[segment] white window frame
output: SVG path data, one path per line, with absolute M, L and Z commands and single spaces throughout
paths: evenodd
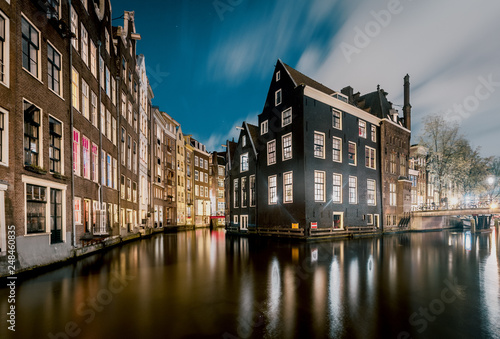
M 291 171 L 283 173 L 283 203 L 293 203 L 293 171 Z M 288 193 L 287 189 L 291 189 L 291 193 L 290 198 L 287 193 Z M 289 183 L 288 179 L 289 180 L 291 181 Z
M 89 86 L 82 76 L 81 83 L 82 96 L 81 105 L 81 112 L 82 114 L 86 119 L 90 121 L 90 97 L 89 93 L 90 91 Z
M 79 81 L 80 83 L 80 77 L 79 73 L 73 65 L 72 70 L 71 76 L 72 88 L 72 105 L 76 110 L 80 112 L 80 86 Z
M 289 133 L 282 136 L 282 161 L 284 161 L 289 160 L 293 158 L 293 145 L 292 132 Z M 285 157 L 286 152 L 285 151 L 285 139 L 289 139 L 288 138 L 290 139 L 290 143 L 289 148 L 290 149 L 288 157 Z
M 291 124 L 292 122 L 292 107 L 290 107 L 282 111 L 281 117 L 281 121 L 282 127 L 284 127 Z M 287 122 L 285 122 L 285 118 L 286 120 L 289 116 L 290 120 Z
M 276 164 L 276 158 L 277 160 L 276 151 L 276 139 L 272 140 L 267 143 L 267 165 L 269 166 L 275 164 Z M 271 155 L 270 149 L 270 145 L 274 145 L 274 160 L 270 158 L 270 153 Z
M 376 180 L 372 179 L 367 179 L 367 205 L 372 206 L 376 206 L 377 201 L 376 196 Z M 373 201 L 370 200 L 369 189 L 370 183 L 374 184 L 373 185 Z
M 256 186 L 255 175 L 251 175 L 249 178 L 249 206 L 251 207 L 255 207 L 256 205 L 256 201 L 257 197 L 255 197 L 255 200 L 253 204 L 252 201 L 252 195 L 255 194 L 256 194 Z M 253 182 L 255 187 L 253 189 L 252 186 L 252 180 Z M 222 192 L 224 192 L 223 190 Z
M 234 215 L 233 219 L 233 223 L 235 224 L 239 224 L 238 215 Z
M 358 192 L 357 177 L 355 176 L 349 176 L 348 189 L 349 187 L 349 204 L 357 204 L 358 202 Z M 354 182 L 354 187 L 351 186 L 352 182 Z M 354 189 L 354 191 L 351 191 L 351 189 Z M 351 195 L 352 192 L 355 195 Z
M 92 142 L 91 151 L 91 176 L 91 180 L 97 183 L 99 182 L 99 162 L 98 145 Z M 95 153 L 94 151 L 95 148 Z
M 3 114 L 3 130 L 1 136 L 2 140 L 0 140 L 0 147 L 2 147 L 2 159 L 0 159 L 0 165 L 8 167 L 9 165 L 9 111 L 6 110 L 1 107 L 0 108 L 0 113 Z M 61 142 L 65 139 L 62 139 L 61 141 Z
M 338 130 L 342 130 L 342 115 L 343 115 L 342 111 L 336 109 L 332 107 L 332 127 L 338 129 Z M 335 113 L 338 113 L 339 115 L 339 126 L 336 127 L 335 124 Z
M 342 139 L 337 137 L 332 137 L 332 160 L 335 162 L 342 163 Z M 334 148 L 334 142 L 337 141 L 338 141 L 339 145 L 339 148 L 338 149 Z M 339 153 L 339 156 L 338 160 L 336 160 L 335 155 L 334 156 L 336 149 Z
M 365 138 L 366 140 L 367 134 L 367 124 L 365 120 L 359 119 L 358 122 L 358 133 L 359 137 Z
M 342 174 L 338 173 L 333 173 L 332 178 L 332 203 L 342 204 L 343 200 L 343 189 L 342 178 Z M 340 199 L 336 200 L 334 194 L 336 190 L 335 187 L 338 187 L 339 194 L 339 198 Z M 335 180 L 338 176 L 339 180 Z M 338 185 L 335 183 L 338 182 Z
M 38 40 L 37 61 L 37 75 L 36 75 L 32 73 L 22 65 L 22 60 L 21 62 L 22 68 L 29 74 L 35 78 L 40 81 L 42 81 L 41 50 L 41 33 L 31 21 L 22 13 L 21 14 L 23 19 L 27 21 L 29 25 L 31 25 L 38 33 Z M 22 39 L 22 34 L 21 36 L 21 41 Z M 21 54 L 22 54 L 22 50 L 21 49 Z
M 43 130 L 44 132 L 43 120 L 44 122 L 43 115 L 43 110 L 38 106 L 23 97 L 22 102 L 23 112 L 24 114 L 24 104 L 26 103 L 36 106 L 39 111 L 40 117 L 39 115 L 40 122 L 39 120 L 38 133 L 38 161 L 36 165 L 39 166 L 43 167 L 43 153 L 44 139 L 44 135 Z M 24 118 L 23 121 L 23 136 L 25 132 L 24 127 Z M 23 150 L 25 146 L 23 141 Z M 25 160 L 23 156 L 23 165 Z
M 273 175 L 268 177 L 268 205 L 276 205 L 278 201 L 277 182 L 277 175 Z M 271 182 L 273 178 L 274 180 L 274 186 L 271 186 Z M 272 194 L 272 188 L 274 188 L 274 197 Z
M 237 178 L 233 180 L 233 207 L 235 208 L 239 208 L 240 204 L 238 197 L 239 197 L 239 178 Z
M 389 205 L 392 206 L 397 206 L 397 191 L 396 184 L 394 183 L 389 183 Z
M 316 158 L 325 159 L 325 133 L 316 131 L 314 131 L 313 138 L 313 142 L 314 150 L 313 148 L 314 157 Z M 320 150 L 321 154 L 319 156 L 317 153 L 317 146 L 321 146 Z M 319 138 L 318 140 L 321 141 L 321 144 L 317 144 L 317 138 L 318 136 Z
M 246 145 L 246 135 L 243 135 L 242 138 L 242 147 L 245 147 Z
M 91 90 L 90 93 L 91 91 L 90 99 L 91 97 L 90 104 L 90 118 L 93 126 L 97 128 L 98 128 L 98 101 L 97 96 L 95 92 Z
M 367 225 L 374 225 L 374 218 L 373 214 L 367 214 L 366 217 L 367 221 Z
M 0 10 L 0 15 L 4 20 L 5 28 L 5 32 L 4 30 L 5 35 L 3 44 L 4 52 L 3 58 L 4 70 L 4 79 L 0 81 L 0 83 L 8 88 L 10 87 L 10 22 L 9 18 L 5 14 L 5 13 Z
M 82 135 L 77 129 L 73 129 L 72 141 L 72 145 L 73 167 L 73 171 L 76 176 L 80 176 L 81 174 L 81 151 L 80 149 L 81 145 Z M 75 147 L 75 132 L 78 136 L 78 140 Z
M 280 71 L 278 71 L 276 72 L 276 76 L 275 80 L 276 82 L 280 80 Z
M 314 173 L 314 192 L 313 190 L 314 197 L 314 201 L 317 202 L 325 202 L 325 198 L 326 194 L 325 195 L 326 181 L 326 173 L 325 171 L 321 171 L 315 170 Z M 322 196 L 321 200 L 319 199 L 318 198 L 316 193 L 317 189 L 317 185 L 321 185 L 322 186 L 321 191 L 322 189 Z M 322 183 L 316 180 L 320 178 L 318 175 L 321 175 L 322 179 Z
M 78 225 L 82 225 L 82 199 L 79 197 L 75 197 L 73 203 L 74 212 L 74 216 L 75 224 Z
M 71 41 L 72 45 L 77 53 L 78 53 L 79 49 L 79 34 L 78 29 L 79 31 L 78 15 L 76 11 L 74 9 L 72 5 L 70 14 L 71 12 L 70 22 L 71 20 L 70 28 L 72 33 L 75 34 L 75 37 L 71 39 Z
M 249 171 L 249 159 L 248 152 L 247 152 L 240 155 L 240 173 L 246 172 Z M 246 167 L 243 166 L 244 163 L 246 163 Z M 247 160 L 244 162 L 245 158 Z
M 268 120 L 266 120 L 261 123 L 261 135 L 263 135 L 267 133 L 268 133 Z
M 279 89 L 275 92 L 275 106 L 277 106 L 281 104 L 282 102 L 282 91 L 283 90 Z
M 82 22 L 81 25 L 81 52 L 81 56 L 82 60 L 85 64 L 87 67 L 89 64 L 89 48 L 88 43 L 89 37 L 88 32 L 84 26 Z
M 248 181 L 247 177 L 241 177 L 241 183 L 240 187 L 241 195 L 241 208 L 246 208 L 248 205 L 248 194 L 247 196 L 248 188 Z M 246 193 L 244 190 L 244 183 L 245 185 Z M 245 202 L 245 197 L 247 198 Z M 207 189 L 206 186 L 205 189 Z
M 51 47 L 55 52 L 59 54 L 60 63 L 59 78 L 59 93 L 55 92 L 51 87 L 50 89 L 48 78 L 47 81 L 47 86 L 50 91 L 55 94 L 61 98 L 63 98 L 63 82 L 64 78 L 63 69 L 63 61 L 62 54 L 58 51 L 60 50 L 56 49 L 54 45 L 48 41 L 47 44 L 51 46 Z M 48 57 L 48 47 L 47 49 L 47 59 Z
M 365 166 L 368 168 L 376 170 L 376 151 L 374 148 L 367 146 L 365 146 Z M 371 161 L 373 158 L 373 164 L 372 161 Z M 368 152 L 368 157 L 367 155 Z
M 90 69 L 93 76 L 97 79 L 97 48 L 95 44 L 91 38 L 90 41 Z
M 354 163 L 350 163 L 349 158 L 348 161 L 349 165 L 353 166 L 357 166 L 357 144 L 355 142 L 349 141 L 348 142 L 348 157 L 350 153 L 349 150 L 349 146 L 350 144 L 354 145 Z
M 371 141 L 373 142 L 377 142 L 377 134 L 376 125 L 373 125 L 372 123 L 371 128 Z
M 92 168 L 91 165 L 91 160 L 92 144 L 89 138 L 82 134 L 80 138 L 81 142 L 82 156 L 83 178 L 91 180 L 91 172 Z M 84 140 L 88 146 L 87 150 L 84 145 Z

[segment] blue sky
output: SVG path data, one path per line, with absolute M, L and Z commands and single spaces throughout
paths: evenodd
M 380 1 L 356 0 L 345 1 L 335 0 L 218 0 L 148 1 L 114 0 L 112 4 L 114 18 L 119 17 L 124 10 L 136 11 L 136 31 L 143 36 L 136 51 L 145 55 L 149 79 L 155 94 L 153 102 L 179 122 L 184 132 L 192 134 L 210 150 L 222 150 L 221 144 L 239 134 L 235 127 L 244 120 L 255 124 L 262 109 L 277 58 L 336 91 L 348 85 L 363 94 L 374 91 L 378 84 L 389 93 L 388 99 L 397 105 L 402 105 L 403 77 L 410 73 L 413 135 L 412 142 L 417 142 L 423 117 L 427 114 L 442 114 L 447 121 L 459 123 L 463 132 L 476 148 L 481 145 L 483 156 L 500 155 L 500 69 L 500 19 L 500 2 L 495 0 L 399 0 Z M 116 19 L 113 25 L 123 25 L 122 19 Z

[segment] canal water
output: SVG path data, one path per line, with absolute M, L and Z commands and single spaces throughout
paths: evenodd
M 147 239 L 127 244 L 36 276 L 18 277 L 16 289 L 16 333 L 7 330 L 8 291 L 4 281 L 0 293 L 0 338 L 309 338 L 500 338 L 500 244 L 497 232 L 475 235 L 451 231 L 389 235 L 381 237 L 308 243 L 291 241 L 227 236 L 223 230 L 212 231 L 206 229 L 175 234 L 160 234 Z

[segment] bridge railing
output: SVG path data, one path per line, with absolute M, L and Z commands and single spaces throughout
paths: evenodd
M 422 211 L 429 211 L 440 210 L 444 211 L 451 210 L 465 210 L 478 209 L 491 208 L 491 204 L 489 203 L 468 204 L 452 205 L 445 204 L 441 205 L 435 204 L 436 203 L 433 203 L 429 204 L 422 204 L 412 209 L 413 212 Z

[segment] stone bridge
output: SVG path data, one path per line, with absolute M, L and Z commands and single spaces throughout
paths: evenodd
M 485 229 L 489 229 L 492 216 L 495 215 L 500 215 L 500 208 L 490 208 L 484 207 L 482 208 L 454 209 L 444 209 L 421 211 L 413 211 L 410 215 L 410 229 L 415 230 L 430 230 L 456 227 L 460 223 L 459 216 L 468 216 L 472 217 L 471 228 L 472 231 L 480 231 Z

